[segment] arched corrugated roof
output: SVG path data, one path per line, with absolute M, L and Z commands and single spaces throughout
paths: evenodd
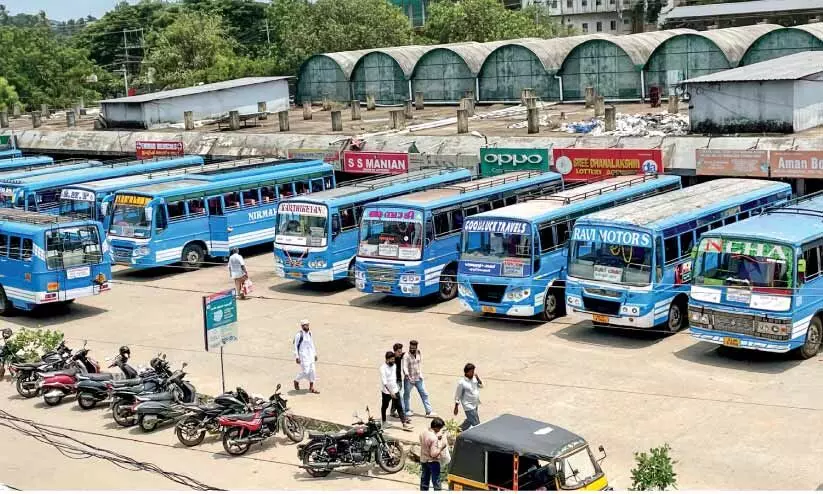
M 620 36 L 614 36 L 602 39 L 603 41 L 611 43 L 621 48 L 637 67 L 641 67 L 645 66 L 653 51 L 659 47 L 664 42 L 671 37 L 682 34 L 696 33 L 697 31 L 690 29 L 672 29 L 672 30 L 649 32 Z M 586 43 L 592 42 L 597 40 L 589 40 L 578 45 L 578 47 Z
M 823 21 L 818 23 L 814 23 L 802 25 L 792 26 L 787 29 L 796 29 L 805 31 L 819 39 L 823 42 Z
M 346 79 L 350 79 L 351 74 L 355 66 L 362 56 L 373 50 L 355 50 L 353 51 L 337 52 L 314 55 L 310 57 L 302 64 L 298 73 L 302 72 L 303 66 L 313 59 L 319 57 L 325 57 L 334 61 L 344 74 Z
M 437 47 L 437 45 L 409 45 L 407 46 L 382 48 L 367 50 L 365 54 L 361 56 L 361 60 L 366 56 L 376 53 L 381 53 L 390 57 L 398 64 L 407 79 L 411 77 L 415 66 L 418 60 L 429 51 Z
M 604 33 L 598 33 L 585 35 L 547 39 L 537 39 L 518 42 L 510 42 L 505 44 L 520 46 L 529 50 L 540 60 L 546 70 L 555 74 L 560 69 L 565 59 L 572 50 L 584 42 L 595 39 L 600 39 L 611 38 L 614 36 Z
M 713 42 L 724 54 L 732 67 L 737 65 L 745 53 L 757 39 L 770 32 L 781 28 L 781 26 L 773 24 L 758 24 L 746 26 L 734 27 L 692 33 L 703 37 Z
M 520 44 L 537 41 L 539 40 L 535 38 L 522 38 L 524 39 L 506 40 L 479 43 L 477 42 L 470 42 L 436 45 L 431 45 L 429 50 L 422 56 L 418 62 L 426 55 L 437 50 L 447 50 L 452 52 L 459 56 L 466 64 L 472 74 L 476 76 L 489 55 L 498 48 L 510 44 Z

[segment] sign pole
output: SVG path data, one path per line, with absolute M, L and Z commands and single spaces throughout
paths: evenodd
M 223 348 L 221 345 L 220 350 L 221 375 L 222 391 L 224 393 L 226 392 L 225 381 L 224 363 L 223 354 Z
M 238 339 L 236 295 L 236 291 L 232 289 L 208 295 L 203 297 L 204 329 L 204 339 L 206 351 L 210 351 L 220 348 L 220 355 L 221 384 L 223 393 L 225 393 L 225 374 L 223 346 Z

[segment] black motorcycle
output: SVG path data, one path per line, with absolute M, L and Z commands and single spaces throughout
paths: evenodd
M 291 441 L 300 442 L 304 437 L 305 432 L 302 424 L 288 412 L 287 401 L 278 393 L 281 387 L 279 383 L 274 393 L 268 401 L 259 406 L 253 413 L 232 415 L 226 415 L 218 417 L 218 422 L 222 431 L 222 439 L 224 450 L 231 455 L 236 456 L 245 454 L 253 444 L 259 443 L 275 434 L 281 429 Z
M 193 447 L 202 443 L 207 433 L 212 434 L 220 433 L 219 417 L 223 415 L 251 412 L 255 409 L 253 400 L 243 388 L 239 387 L 235 391 L 222 394 L 216 397 L 212 403 L 192 405 L 184 405 L 187 412 L 177 423 L 175 427 L 177 436 L 180 442 L 188 447 Z
M 37 386 L 41 373 L 50 372 L 60 370 L 66 367 L 72 355 L 72 351 L 61 341 L 57 348 L 53 351 L 48 352 L 42 356 L 40 361 L 27 363 L 16 363 L 9 366 L 9 370 L 16 380 L 16 389 L 19 395 L 25 398 L 32 398 L 40 394 Z
M 171 396 L 167 394 L 168 380 L 172 373 L 164 353 L 150 360 L 150 370 L 147 371 L 142 383 L 135 386 L 121 387 L 113 387 L 110 394 L 112 401 L 110 406 L 114 420 L 119 425 L 125 428 L 136 424 L 134 407 L 139 401 L 138 397 L 146 401 L 162 400 L 166 397 L 171 400 Z
M 118 367 L 123 375 L 109 373 L 89 374 L 80 376 L 77 385 L 77 402 L 81 409 L 88 410 L 94 408 L 98 403 L 109 398 L 113 389 L 138 386 L 144 383 L 144 379 L 150 379 L 154 373 L 152 369 L 142 375 L 128 363 L 128 359 L 122 355 L 117 355 L 108 368 Z
M 182 380 L 186 374 L 183 370 L 187 364 L 183 363 L 182 368 L 171 375 L 167 380 L 168 391 L 154 395 L 137 395 L 138 403 L 132 407 L 137 423 L 144 432 L 152 432 L 162 423 L 178 419 L 188 412 L 184 405 L 192 405 L 197 403 L 196 389 L 190 382 Z
M 302 468 L 306 469 L 312 477 L 326 477 L 334 468 L 363 465 L 375 461 L 380 468 L 388 473 L 396 473 L 403 469 L 405 462 L 405 452 L 399 441 L 385 438 L 381 425 L 370 415 L 366 422 L 359 418 L 349 430 L 336 433 L 325 433 L 309 432 L 309 442 L 298 446 L 298 457 L 303 463 Z

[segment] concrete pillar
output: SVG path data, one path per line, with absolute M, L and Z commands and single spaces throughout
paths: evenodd
M 418 110 L 423 110 L 424 108 L 424 94 L 422 91 L 419 91 L 415 92 L 415 109 Z
M 279 128 L 282 133 L 283 132 L 289 131 L 289 110 L 284 110 L 279 112 L 278 113 Z
M 390 128 L 399 130 L 406 128 L 406 115 L 404 109 L 398 109 L 396 110 L 390 110 Z
M 586 87 L 585 90 L 585 108 L 592 108 L 594 104 L 595 98 L 595 94 L 594 87 Z
M 376 103 L 374 95 L 367 95 L 366 99 L 367 111 L 374 111 L 376 108 Z
M 237 130 L 240 128 L 240 124 L 239 111 L 235 110 L 229 111 L 229 126 L 231 130 Z
M 74 112 L 78 120 L 82 116 L 80 115 L 84 115 L 85 110 L 84 109 L 82 105 L 83 104 L 78 104 L 74 106 Z
M 472 99 L 468 98 L 462 98 L 461 101 L 461 109 L 465 109 L 467 111 L 467 115 L 470 117 L 474 115 L 474 102 Z
M 49 117 L 51 113 L 48 105 L 44 103 L 44 104 L 41 105 L 41 118 L 49 118 Z
M 195 128 L 194 120 L 193 115 L 193 111 L 184 111 L 184 129 L 187 131 L 193 131 Z
M 527 109 L 533 109 L 537 108 L 537 98 L 533 96 L 528 96 L 525 100 L 525 105 Z
M 677 94 L 669 95 L 668 104 L 668 113 L 673 114 L 677 114 L 679 111 L 679 98 Z
M 74 110 L 67 110 L 65 115 L 66 117 L 66 123 L 67 127 L 71 128 L 76 127 L 76 117 L 77 115 Z
M 267 120 L 267 103 L 264 101 L 256 103 L 258 108 L 257 111 L 260 115 L 257 117 L 261 120 Z
M 9 124 L 8 111 L 4 110 L 0 112 L 0 128 L 8 128 Z
M 31 114 L 32 124 L 33 128 L 38 128 L 42 125 L 41 118 L 41 112 L 37 111 L 32 111 Z
M 605 131 L 614 131 L 616 126 L 616 109 L 613 105 L 605 108 Z
M 12 112 L 12 116 L 15 118 L 19 118 L 21 116 L 22 112 L 22 107 L 20 103 L 14 103 Z
M 312 120 L 312 106 L 311 102 L 304 102 L 303 105 L 303 120 Z
M 457 134 L 465 134 L 469 132 L 468 117 L 469 117 L 467 109 L 457 109 Z
M 413 101 L 408 99 L 405 103 L 404 110 L 404 115 L 406 119 L 411 120 L 414 118 L 414 112 Z
M 475 101 L 474 90 L 465 90 L 464 93 L 464 98 L 468 98 L 472 100 L 473 101 Z
M 560 114 L 560 120 L 566 120 L 566 115 L 564 111 L 561 111 Z
M 521 91 L 521 105 L 525 106 L 527 98 L 532 97 L 533 93 L 533 88 L 523 88 Z
M 324 97 L 322 101 L 322 111 L 327 111 L 331 110 L 331 104 L 330 100 L 326 97 Z
M 605 108 L 604 97 L 599 95 L 595 97 L 594 106 L 594 117 L 603 116 L 605 112 Z
M 796 186 L 796 196 L 801 196 L 805 195 L 806 191 L 805 190 L 805 179 L 797 179 Z
M 535 134 L 539 133 L 539 119 L 540 115 L 539 110 L 536 105 L 527 108 L 527 128 L 528 134 Z M 533 101 L 534 97 L 529 100 Z
M 332 110 L 331 113 L 331 117 L 332 131 L 341 131 L 343 130 L 341 110 Z
M 351 105 L 351 117 L 352 121 L 361 120 L 361 110 L 360 101 L 358 100 L 352 100 Z

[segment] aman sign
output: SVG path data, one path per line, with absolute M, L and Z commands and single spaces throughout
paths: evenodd
M 823 151 L 770 151 L 770 165 L 772 177 L 789 178 L 823 178 Z
M 136 141 L 135 144 L 137 159 L 142 160 L 147 159 L 183 156 L 184 152 L 183 141 Z

